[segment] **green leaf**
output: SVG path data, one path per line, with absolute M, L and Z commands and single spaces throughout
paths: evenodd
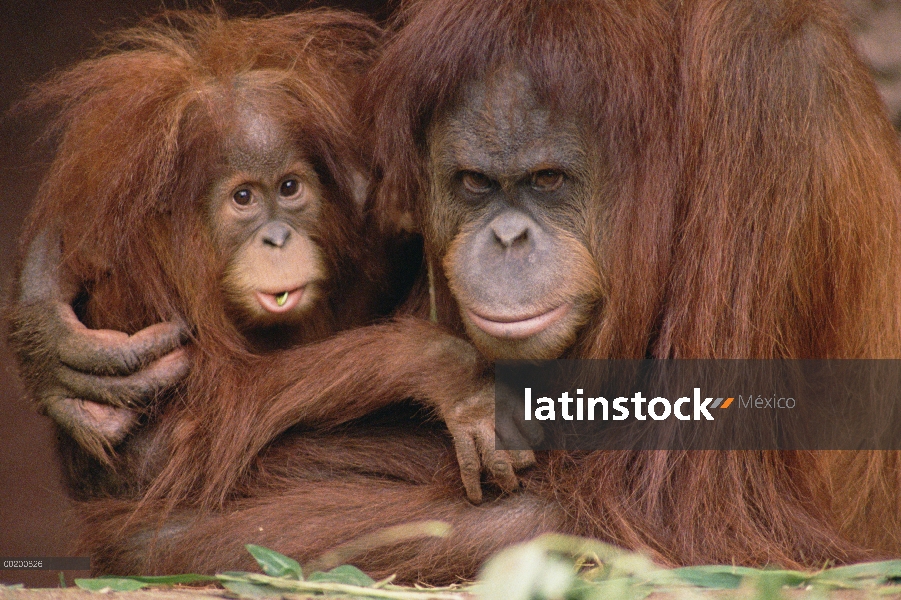
M 201 582 L 217 581 L 216 577 L 212 576 L 195 574 L 182 574 L 169 576 L 126 576 L 76 579 L 75 583 L 79 588 L 95 591 L 108 588 L 114 591 L 133 591 L 151 585 L 164 585 L 187 584 Z
M 151 584 L 138 581 L 132 578 L 118 577 L 110 577 L 108 578 L 98 578 L 84 579 L 76 578 L 74 582 L 76 586 L 82 589 L 92 591 L 97 591 L 108 590 L 122 592 L 135 591 L 143 588 Z
M 713 589 L 737 589 L 741 584 L 744 577 L 758 574 L 757 570 L 749 568 L 724 565 L 703 565 L 705 566 L 686 567 L 674 569 L 673 573 L 686 582 L 699 587 Z
M 636 585 L 634 581 L 630 578 L 619 578 L 615 579 L 602 581 L 592 584 L 590 588 L 586 589 L 578 600 L 642 600 L 655 591 L 653 587 Z
M 322 572 L 318 571 L 309 575 L 307 581 L 312 582 L 324 582 L 339 583 L 364 587 L 370 587 L 375 584 L 375 580 L 370 577 L 356 567 L 349 565 L 341 565 L 327 572 Z
M 901 560 L 888 560 L 890 561 L 870 562 L 827 569 L 811 578 L 819 583 L 829 581 L 866 580 L 873 580 L 873 584 L 901 577 Z
M 259 546 L 248 543 L 245 547 L 253 556 L 262 568 L 265 573 L 274 577 L 291 577 L 298 580 L 303 580 L 303 573 L 300 564 L 293 559 L 272 550 Z
M 757 571 L 757 577 L 773 583 L 773 585 L 795 587 L 808 583 L 812 576 L 811 574 L 792 570 L 775 570 L 764 569 Z
M 217 581 L 217 577 L 213 576 L 196 574 L 178 574 L 180 575 L 158 576 L 132 576 L 122 577 L 122 579 L 128 579 L 152 585 L 166 585 L 189 584 L 193 583 Z
M 243 581 L 222 581 L 221 584 L 229 591 L 243 597 L 255 598 L 274 597 L 282 596 L 284 592 L 274 587 L 263 584 L 259 584 Z
M 770 570 L 764 569 L 757 571 L 755 576 L 748 579 L 753 581 L 756 592 L 756 600 L 780 600 L 784 598 L 783 587 L 797 587 L 810 581 L 811 574 L 797 571 L 787 570 Z

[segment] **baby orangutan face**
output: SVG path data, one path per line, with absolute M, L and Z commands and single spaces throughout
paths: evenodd
M 226 263 L 222 284 L 229 306 L 240 326 L 251 329 L 270 326 L 299 324 L 324 297 L 328 275 L 322 250 L 311 237 L 319 217 L 323 196 L 320 181 L 312 166 L 275 120 L 262 113 L 248 109 L 240 112 L 226 152 L 224 173 L 212 186 L 208 214 L 215 247 Z

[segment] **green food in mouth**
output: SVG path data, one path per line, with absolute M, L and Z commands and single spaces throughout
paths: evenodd
M 289 294 L 290 293 L 286 291 L 282 293 L 277 295 L 276 296 L 276 302 L 278 306 L 283 306 L 286 302 L 288 298 Z

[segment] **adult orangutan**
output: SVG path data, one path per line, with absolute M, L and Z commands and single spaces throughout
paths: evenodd
M 375 213 L 387 223 L 410 223 L 424 238 L 429 282 L 420 281 L 420 304 L 458 335 L 466 335 L 487 358 L 896 357 L 901 353 L 899 310 L 899 150 L 873 86 L 849 44 L 836 9 L 825 2 L 706 0 L 637 3 L 596 0 L 583 2 L 434 0 L 411 3 L 401 16 L 402 26 L 369 74 L 367 106 L 375 148 L 378 200 Z M 524 491 L 474 506 L 464 502 L 447 442 L 416 435 L 375 441 L 376 424 L 361 423 L 338 453 L 339 438 L 288 434 L 258 458 L 255 474 L 222 512 L 175 511 L 150 545 L 147 524 L 129 522 L 130 508 L 112 501 L 93 513 L 94 538 L 107 540 L 102 559 L 107 570 L 167 571 L 228 569 L 241 564 L 241 543 L 259 543 L 304 558 L 378 527 L 417 518 L 444 518 L 456 527 L 450 538 L 366 553 L 353 561 L 368 570 L 436 581 L 469 575 L 498 546 L 550 529 L 592 535 L 645 551 L 674 564 L 722 562 L 813 566 L 899 551 L 898 462 L 896 453 L 616 452 L 545 455 L 523 479 Z M 387 355 L 380 370 L 367 364 L 340 380 L 359 378 L 358 399 L 405 392 L 406 361 Z M 400 321 L 388 347 L 404 359 L 434 342 L 435 329 L 413 321 Z M 286 387 L 262 427 L 277 435 L 307 398 Z M 373 462 L 374 448 L 397 461 Z
M 423 235 L 438 321 L 469 338 L 488 358 L 896 358 L 901 356 L 899 237 L 901 154 L 880 100 L 842 27 L 841 14 L 833 4 L 803 0 L 647 2 L 435 2 L 412 3 L 405 24 L 371 72 L 371 108 L 382 215 L 397 223 L 408 213 Z M 558 453 L 539 461 L 537 481 L 526 481 L 527 492 L 556 500 L 567 515 L 565 529 L 649 551 L 670 563 L 817 564 L 901 551 L 898 453 L 599 452 L 580 455 Z

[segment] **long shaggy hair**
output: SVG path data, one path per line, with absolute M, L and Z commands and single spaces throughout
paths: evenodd
M 379 180 L 377 203 L 390 224 L 411 214 L 413 227 L 424 234 L 439 319 L 462 333 L 458 310 L 441 274 L 433 224 L 422 208 L 430 189 L 427 140 L 430 129 L 458 101 L 464 88 L 509 63 L 524 71 L 552 113 L 587 126 L 610 182 L 595 199 L 597 239 L 586 240 L 611 288 L 567 356 L 583 358 L 901 358 L 901 228 L 901 152 L 873 84 L 852 49 L 838 10 L 828 3 L 799 0 L 778 3 L 719 0 L 635 3 L 599 0 L 563 4 L 547 1 L 428 0 L 407 3 L 400 17 L 403 26 L 384 51 L 364 87 Z M 898 453 L 659 452 L 550 454 L 532 485 L 537 492 L 562 503 L 572 531 L 647 550 L 671 563 L 727 562 L 813 566 L 901 549 Z
M 361 240 L 362 222 L 354 194 L 365 155 L 357 138 L 357 120 L 351 103 L 363 72 L 371 62 L 382 32 L 362 15 L 332 10 L 312 10 L 262 19 L 227 19 L 218 13 L 170 12 L 114 37 L 96 58 L 84 61 L 37 87 L 21 108 L 53 115 L 48 136 L 56 142 L 56 155 L 39 192 L 21 243 L 24 249 L 43 229 L 58 229 L 63 247 L 62 266 L 84 287 L 83 321 L 90 327 L 133 332 L 162 320 L 182 319 L 192 327 L 192 369 L 187 381 L 172 397 L 152 402 L 150 419 L 163 421 L 162 443 L 181 448 L 163 468 L 151 491 L 174 502 L 215 503 L 213 498 L 193 494 L 202 480 L 215 490 L 226 490 L 251 457 L 242 457 L 244 424 L 255 415 L 248 407 L 271 394 L 249 373 L 266 371 L 268 357 L 256 355 L 227 313 L 219 284 L 226 258 L 215 255 L 203 206 L 211 183 L 219 176 L 225 144 L 233 130 L 240 94 L 252 92 L 255 104 L 274 118 L 311 163 L 323 185 L 322 213 L 311 236 L 323 250 L 332 285 L 326 309 L 307 320 L 294 343 L 318 340 L 366 312 L 365 279 L 379 275 Z M 145 453 L 154 460 L 127 478 L 142 487 L 159 467 L 166 448 L 152 448 Z

